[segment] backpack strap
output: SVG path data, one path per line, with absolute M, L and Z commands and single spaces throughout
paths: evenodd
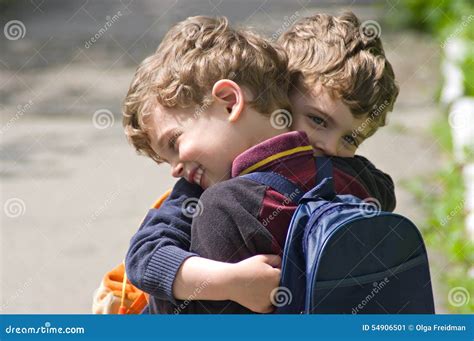
M 295 184 L 285 177 L 277 173 L 273 172 L 254 172 L 240 176 L 242 177 L 272 188 L 292 201 L 296 204 L 298 204 L 299 200 L 304 196 L 305 192 Z
M 299 203 L 308 202 L 322 199 L 328 201 L 339 201 L 334 189 L 333 170 L 333 166 L 332 161 L 330 157 L 323 156 L 315 157 L 316 177 L 315 179 L 316 183 L 315 187 L 306 193 L 301 199 Z
M 329 178 L 333 179 L 333 168 L 332 161 L 329 157 L 323 156 L 317 156 L 319 157 L 315 157 L 316 169 L 317 170 L 316 177 L 316 183 L 318 183 L 322 182 L 325 178 Z
M 308 192 L 307 198 L 315 197 L 319 197 L 329 201 L 333 201 L 337 199 L 337 196 L 335 191 L 333 169 L 333 164 L 331 158 L 326 156 L 319 156 L 315 157 L 316 171 L 316 187 Z

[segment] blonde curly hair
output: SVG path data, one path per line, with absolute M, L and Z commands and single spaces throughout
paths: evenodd
M 368 117 L 370 128 L 369 136 L 375 132 L 377 128 L 386 124 L 387 113 L 393 110 L 393 106 L 399 92 L 392 66 L 386 58 L 380 37 L 379 27 L 365 27 L 353 13 L 347 12 L 339 16 L 320 14 L 300 19 L 277 40 L 285 49 L 289 57 L 289 67 L 292 74 L 292 82 L 295 87 L 306 91 L 312 89 L 317 82 L 329 89 L 333 95 L 347 105 L 355 117 Z
M 155 53 L 140 64 L 131 83 L 123 105 L 123 123 L 127 137 L 138 153 L 147 155 L 157 162 L 162 162 L 151 147 L 147 127 L 144 121 L 145 116 L 151 114 L 157 103 L 170 108 L 177 107 L 181 108 L 196 107 L 204 108 L 212 102 L 211 89 L 219 79 L 231 79 L 241 86 L 246 87 L 253 95 L 253 101 L 246 103 L 262 114 L 269 114 L 276 109 L 291 110 L 288 95 L 290 79 L 287 56 L 282 48 L 247 30 L 239 30 L 231 28 L 226 17 L 215 18 L 198 16 L 188 18 L 172 27 L 165 36 Z

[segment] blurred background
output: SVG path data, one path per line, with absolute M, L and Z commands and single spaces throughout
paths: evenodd
M 394 178 L 398 203 L 396 212 L 406 215 L 421 228 L 428 246 L 437 313 L 474 313 L 474 233 L 473 198 L 474 174 L 472 146 L 474 139 L 474 13 L 472 1 L 388 1 L 178 0 L 66 1 L 54 0 L 0 1 L 0 160 L 1 198 L 0 313 L 90 313 L 92 296 L 104 273 L 122 261 L 130 239 L 154 200 L 175 182 L 166 166 L 157 166 L 149 159 L 137 156 L 126 140 L 121 127 L 121 104 L 136 67 L 147 56 L 153 53 L 165 32 L 176 22 L 192 15 L 226 15 L 233 23 L 249 26 L 271 38 L 298 18 L 320 12 L 337 14 L 344 10 L 352 10 L 364 21 L 370 20 L 382 38 L 387 55 L 393 66 L 401 89 L 394 111 L 389 116 L 389 124 L 361 146 L 360 153 Z

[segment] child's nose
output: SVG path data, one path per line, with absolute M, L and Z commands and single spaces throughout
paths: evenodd
M 178 178 L 183 177 L 184 173 L 184 167 L 182 163 L 180 162 L 179 161 L 176 165 L 172 166 L 172 176 Z
M 321 144 L 321 145 L 319 148 L 323 151 L 325 155 L 333 156 L 337 156 L 337 142 L 330 140 L 328 140 Z
M 336 144 L 329 143 L 324 146 L 324 150 L 326 155 L 335 156 L 337 156 L 337 144 Z

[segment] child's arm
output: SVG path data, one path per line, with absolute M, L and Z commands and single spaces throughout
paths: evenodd
M 281 258 L 276 255 L 257 255 L 236 263 L 225 263 L 199 257 L 191 257 L 185 260 L 178 272 L 173 285 L 173 291 L 175 298 L 185 300 L 232 300 L 255 312 L 262 313 L 268 313 L 274 310 L 270 298 L 272 292 L 278 286 L 281 272 L 279 268 L 281 264 Z
M 279 265 L 280 257 L 272 255 L 260 255 L 244 261 L 234 264 L 219 262 L 199 257 L 194 253 L 189 252 L 191 219 L 183 214 L 182 209 L 185 200 L 191 198 L 199 198 L 202 191 L 199 187 L 192 185 L 181 179 L 175 186 L 170 196 L 159 209 L 151 209 L 139 230 L 132 238 L 125 262 L 129 279 L 138 288 L 160 299 L 176 304 L 175 299 L 228 300 L 233 300 L 245 306 L 253 311 L 262 313 L 271 311 L 270 293 L 278 284 L 280 276 L 280 270 L 273 267 Z
M 181 179 L 177 182 L 168 198 L 159 209 L 151 209 L 145 218 L 137 233 L 132 237 L 125 260 L 126 270 L 130 282 L 138 288 L 158 298 L 175 303 L 172 290 L 173 282 L 182 263 L 188 258 L 197 254 L 189 252 L 190 242 L 190 229 L 192 218 L 184 215 L 182 208 L 186 199 L 193 198 L 199 199 L 202 189 Z

